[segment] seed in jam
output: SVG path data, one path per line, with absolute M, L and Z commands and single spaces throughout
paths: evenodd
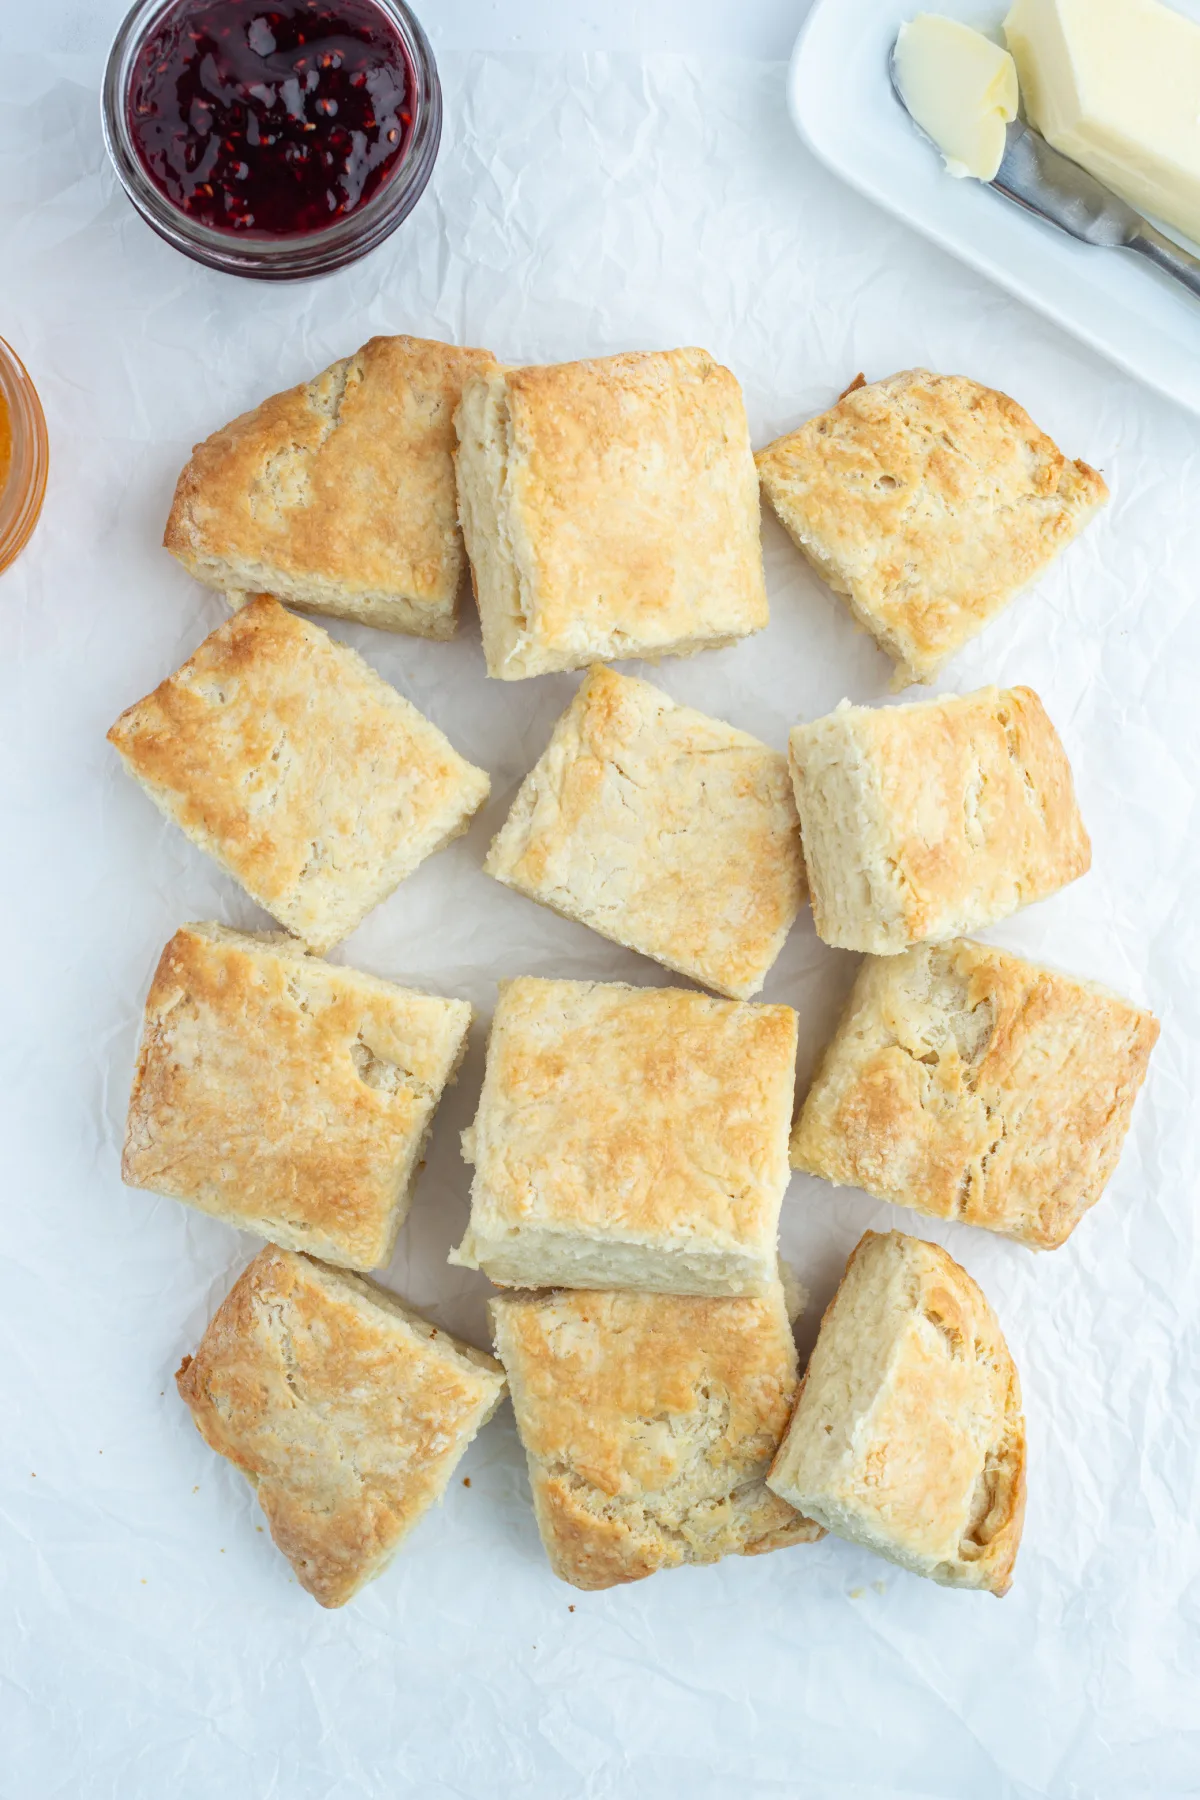
M 128 122 L 139 157 L 150 179 L 174 206 L 200 224 L 225 232 L 272 237 L 297 236 L 319 231 L 362 208 L 402 160 L 413 129 L 414 79 L 404 44 L 389 18 L 370 0 L 176 0 L 136 57 L 129 88 Z

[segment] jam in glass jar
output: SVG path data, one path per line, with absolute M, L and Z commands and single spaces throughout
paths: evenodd
M 166 239 L 211 267 L 267 278 L 293 278 L 332 270 L 368 252 L 406 217 L 429 179 L 441 131 L 440 89 L 429 43 L 402 0 L 142 0 L 124 22 L 110 56 L 103 97 L 106 139 L 119 176 L 138 212 Z

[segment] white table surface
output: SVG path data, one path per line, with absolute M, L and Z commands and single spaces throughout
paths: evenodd
M 459 1800 L 767 1800 L 1164 1800 L 1200 1791 L 1200 1306 L 1196 770 L 1200 763 L 1200 435 L 1192 422 L 839 187 L 796 143 L 783 112 L 782 65 L 802 12 L 773 0 L 445 5 L 423 9 L 446 76 L 448 133 L 433 192 L 391 248 L 329 284 L 271 291 L 202 274 L 151 238 L 114 191 L 98 151 L 93 87 L 119 7 L 108 0 L 0 0 L 0 327 L 33 366 L 51 418 L 54 470 L 39 537 L 0 585 L 0 771 L 8 960 L 0 1062 L 7 1223 L 0 1241 L 0 1798 L 82 1800 Z M 1017 393 L 1066 446 L 1106 468 L 1114 504 L 1055 570 L 955 663 L 941 689 L 1026 680 L 1041 691 L 1070 748 L 1096 855 L 1091 876 L 990 935 L 1152 1002 L 1165 1029 L 1131 1142 L 1110 1192 L 1067 1247 L 1049 1258 L 797 1178 L 786 1203 L 782 1241 L 811 1290 L 802 1351 L 859 1232 L 896 1225 L 945 1242 L 995 1302 L 1024 1376 L 1031 1442 L 1030 1512 L 1015 1588 L 1003 1602 L 935 1589 L 840 1543 L 672 1574 L 604 1595 L 574 1594 L 545 1569 L 508 1411 L 475 1444 L 452 1491 L 387 1576 L 342 1613 L 324 1614 L 288 1579 L 243 1484 L 204 1449 L 172 1391 L 171 1373 L 254 1246 L 211 1220 L 121 1187 L 116 1160 L 142 996 L 161 942 L 187 916 L 265 922 L 114 768 L 103 730 L 224 616 L 157 548 L 172 483 L 190 443 L 248 404 L 388 328 L 486 342 L 515 360 L 702 341 L 738 370 L 759 443 L 824 404 L 859 368 L 956 367 Z M 470 836 L 419 871 L 352 939 L 345 958 L 491 1004 L 494 975 L 522 970 L 654 980 L 658 971 L 484 881 L 482 848 L 574 684 L 558 678 L 500 689 L 482 681 L 476 632 L 440 647 L 334 626 L 494 773 L 494 800 Z M 768 520 L 763 528 L 773 625 L 756 643 L 644 672 L 671 692 L 781 744 L 793 719 L 886 693 L 887 668 Z M 482 1282 L 443 1266 L 463 1223 L 466 1177 L 454 1146 L 479 1091 L 479 1044 L 445 1110 L 390 1280 L 447 1325 L 483 1340 Z M 800 1010 L 804 1078 L 854 969 L 800 923 L 766 991 Z
M 417 11 L 437 51 L 524 51 L 532 53 L 589 50 L 696 53 L 710 52 L 779 60 L 787 56 L 807 7 L 807 0 L 623 0 L 588 0 L 587 4 L 564 5 L 558 0 L 448 0 L 443 4 Z M 7 47 L 45 49 L 51 31 L 59 48 L 70 51 L 105 49 L 127 8 L 118 0 L 51 0 L 43 7 L 31 8 L 19 0 L 2 0 L 0 12 Z

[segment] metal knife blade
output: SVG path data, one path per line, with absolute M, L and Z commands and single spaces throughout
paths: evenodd
M 1145 258 L 1200 297 L 1200 260 L 1154 227 L 1132 207 L 1076 163 L 1052 147 L 1035 129 L 1019 118 L 1007 125 L 1005 151 L 997 174 L 989 185 L 1001 195 L 1080 241 L 1095 247 L 1129 250 Z M 932 145 L 932 141 L 909 112 L 898 80 L 894 46 L 889 58 L 889 75 L 893 92 L 916 130 Z

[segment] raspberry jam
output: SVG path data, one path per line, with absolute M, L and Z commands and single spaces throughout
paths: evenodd
M 136 154 L 151 181 L 171 204 L 194 221 L 222 232 L 257 237 L 297 237 L 320 231 L 364 206 L 388 179 L 404 155 L 414 124 L 414 78 L 404 43 L 386 15 L 369 0 L 176 0 L 138 51 L 128 88 L 127 121 Z

